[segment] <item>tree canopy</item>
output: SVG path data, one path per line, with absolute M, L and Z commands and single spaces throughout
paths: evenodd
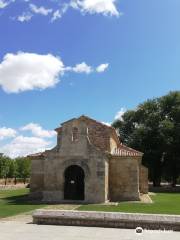
M 6 184 L 7 178 L 14 178 L 14 182 L 16 185 L 16 179 L 19 178 L 23 179 L 24 184 L 25 183 L 27 178 L 31 177 L 30 176 L 30 161 L 29 159 L 25 157 L 21 157 L 14 159 L 12 159 L 8 157 L 1 154 L 0 157 L 0 178 L 2 178 L 5 180 L 5 184 Z
M 180 91 L 175 91 L 161 97 L 148 100 L 140 105 L 134 110 L 127 111 L 122 115 L 122 120 L 118 120 L 113 123 L 113 125 L 119 132 L 120 138 L 122 142 L 144 153 L 143 160 L 143 164 L 148 167 L 149 171 L 149 178 L 155 186 L 159 186 L 162 178 L 172 183 L 173 186 L 176 185 L 177 179 L 180 175 Z

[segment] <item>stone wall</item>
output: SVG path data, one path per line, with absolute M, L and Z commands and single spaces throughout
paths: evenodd
M 84 122 L 87 124 L 88 132 L 88 137 L 91 143 L 96 147 L 102 150 L 102 151 L 106 151 L 111 152 L 112 147 L 117 147 L 118 144 L 120 144 L 119 140 L 116 134 L 115 129 L 111 127 L 104 124 L 98 122 L 94 120 L 87 117 L 83 117 L 83 115 L 79 120 L 80 122 Z
M 32 159 L 31 162 L 31 169 L 30 186 L 30 192 L 31 197 L 36 198 L 42 198 L 42 193 L 44 189 L 44 159 L 38 158 L 40 159 Z
M 95 146 L 103 151 L 109 151 L 110 149 L 110 144 L 109 140 L 110 130 L 107 126 L 100 124 L 95 121 L 90 120 L 86 119 L 82 119 L 82 121 L 86 122 L 88 130 L 88 137 L 91 143 Z
M 130 200 L 139 200 L 139 162 L 138 157 L 115 157 L 115 156 L 110 159 L 109 166 L 109 189 L 110 199 L 111 201 Z
M 139 184 L 140 192 L 145 194 L 148 193 L 148 170 L 145 166 L 141 165 L 140 166 L 140 171 Z
M 43 200 L 47 202 L 59 201 L 58 202 L 64 201 L 64 173 L 67 167 L 73 165 L 77 165 L 81 167 L 84 171 L 85 175 L 85 198 L 84 202 L 90 202 L 94 203 L 103 202 L 107 201 L 108 191 L 108 157 L 101 151 L 97 149 L 89 142 L 86 122 L 81 122 L 75 119 L 76 120 L 65 122 L 62 126 L 61 133 L 59 137 L 61 140 L 61 144 L 60 148 L 56 148 L 52 150 L 46 152 L 46 157 L 44 163 L 44 169 L 45 173 L 44 178 L 44 185 Z M 72 136 L 72 130 L 74 127 L 78 127 L 77 141 L 73 141 Z
M 117 135 L 114 129 L 89 118 L 83 116 L 77 119 L 73 119 L 62 124 L 62 127 L 56 129 L 58 134 L 57 139 L 57 146 L 51 150 L 46 151 L 42 154 L 37 154 L 36 157 L 32 158 L 31 181 L 30 185 L 32 194 L 43 194 L 43 201 L 48 202 L 64 202 L 64 187 L 65 179 L 64 175 L 65 171 L 69 166 L 76 165 L 83 169 L 85 177 L 84 181 L 85 183 L 85 198 L 84 203 L 100 203 L 105 202 L 108 200 L 114 201 L 127 200 L 139 200 L 139 183 L 144 192 L 146 187 L 142 185 L 145 178 L 145 170 L 142 170 L 141 178 L 139 181 L 139 168 L 141 157 L 136 156 L 132 157 L 113 156 L 110 154 L 112 149 L 116 148 L 120 143 Z

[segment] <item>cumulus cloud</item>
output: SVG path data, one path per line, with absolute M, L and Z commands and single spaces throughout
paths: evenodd
M 17 19 L 18 21 L 24 23 L 22 22 L 26 22 L 30 21 L 33 16 L 32 14 L 28 12 L 25 12 L 23 13 L 17 17 Z
M 107 63 L 99 65 L 96 69 L 96 71 L 100 73 L 103 72 L 108 68 L 109 64 Z
M 117 16 L 121 15 L 121 11 L 120 13 L 117 8 L 117 4 L 116 4 L 118 0 L 67 0 L 69 1 L 63 0 L 60 2 L 56 0 L 54 3 L 55 7 L 51 8 L 49 8 L 45 6 L 38 6 L 30 1 L 31 0 L 22 0 L 22 1 L 18 1 L 24 3 L 27 5 L 26 8 L 23 9 L 23 13 L 17 17 L 12 17 L 11 15 L 10 19 L 17 20 L 23 23 L 23 22 L 27 22 L 31 20 L 34 15 L 37 14 L 43 16 L 50 16 L 50 21 L 53 22 L 62 17 L 67 11 L 70 8 L 80 11 L 84 16 L 86 13 L 91 14 L 100 14 L 106 16 Z M 14 2 L 19 2 L 14 0 L 0 0 L 0 9 L 3 9 L 7 7 L 10 3 Z M 27 9 L 28 6 L 28 9 L 29 7 L 28 13 L 26 13 Z
M 16 130 L 15 130 L 11 128 L 2 127 L 1 129 L 0 127 L 0 140 L 5 140 L 3 139 L 15 137 L 17 133 Z
M 20 156 L 26 156 L 26 155 L 38 152 L 44 151 L 47 149 L 52 148 L 55 139 L 54 138 L 56 134 L 55 131 L 47 130 L 42 128 L 40 124 L 31 123 L 22 127 L 17 130 L 10 128 L 4 127 L 0 128 L 0 152 L 4 154 L 13 158 Z M 47 138 L 51 138 L 51 141 L 47 141 Z M 26 131 L 29 131 L 28 136 Z M 13 139 L 8 139 L 8 138 L 12 138 Z
M 43 6 L 38 7 L 34 4 L 29 4 L 29 6 L 32 12 L 36 14 L 40 14 L 46 16 L 52 12 L 54 10 L 46 8 Z
M 75 8 L 73 9 L 78 9 L 82 12 L 84 13 L 97 14 L 102 14 L 106 16 L 108 15 L 115 16 L 119 16 L 120 13 L 118 11 L 115 4 L 116 2 L 116 0 L 72 0 L 70 4 L 71 4 L 71 7 Z
M 119 13 L 116 7 L 116 1 L 118 0 L 72 0 L 68 3 L 64 3 L 61 8 L 54 11 L 51 20 L 51 22 L 53 22 L 58 19 L 62 17 L 64 13 L 66 13 L 69 8 L 72 8 L 78 10 L 84 14 L 84 13 L 95 14 L 102 14 L 105 16 L 109 15 L 114 16 L 118 16 L 122 13 Z
M 120 111 L 117 112 L 114 119 L 117 120 L 122 120 L 122 117 L 126 110 L 125 108 L 121 108 Z
M 97 72 L 99 73 L 103 72 L 107 69 L 109 65 L 108 63 L 102 64 L 101 64 L 95 68 L 89 65 L 85 62 L 84 62 L 77 64 L 73 67 L 66 67 L 65 70 L 68 71 L 72 71 L 76 73 L 84 73 L 89 74 L 96 71 Z
M 21 131 L 31 131 L 32 134 L 37 137 L 44 138 L 51 138 L 55 136 L 56 134 L 56 132 L 54 131 L 46 130 L 42 128 L 43 127 L 36 123 L 30 123 L 20 128 Z
M 37 54 L 33 53 L 28 53 L 20 52 L 16 54 L 9 53 L 5 55 L 3 60 L 0 64 L 0 85 L 5 92 L 12 93 L 16 93 L 28 90 L 37 89 L 44 89 L 55 86 L 59 81 L 59 76 L 63 74 L 64 68 L 63 63 L 60 58 L 54 56 L 50 54 L 44 55 Z
M 48 148 L 49 148 L 51 144 L 52 143 L 41 138 L 35 137 L 25 137 L 20 135 L 20 136 L 15 137 L 10 143 L 3 145 L 5 146 L 0 147 L 0 152 L 4 153 L 4 154 L 13 158 L 20 156 L 26 156 L 26 155 L 34 153 L 43 151 Z
M 32 53 L 18 52 L 17 54 L 9 53 L 5 55 L 0 65 L 0 85 L 5 92 L 10 93 L 17 93 L 30 90 L 38 89 L 43 90 L 50 87 L 53 87 L 59 82 L 65 71 L 68 72 L 82 73 L 89 74 L 93 72 L 97 72 L 99 73 L 104 71 L 108 68 L 109 64 L 101 64 L 95 68 L 91 66 L 84 62 L 77 64 L 73 67 L 66 67 L 60 57 L 55 56 L 51 54 L 42 55 L 40 54 Z
M 88 65 L 84 62 L 83 62 L 79 64 L 76 64 L 76 66 L 72 68 L 72 72 L 73 71 L 77 73 L 84 73 L 88 74 L 92 72 L 93 71 L 92 67 Z

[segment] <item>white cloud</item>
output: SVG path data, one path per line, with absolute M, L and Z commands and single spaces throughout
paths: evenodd
M 22 22 L 26 22 L 30 21 L 33 16 L 32 14 L 28 12 L 26 14 L 24 11 L 24 14 L 23 12 L 21 16 L 20 14 L 17 18 L 18 21 Z
M 89 74 L 95 71 L 99 73 L 105 71 L 109 65 L 107 64 L 101 64 L 96 68 L 89 65 L 84 62 L 77 64 L 73 67 L 69 66 L 69 67 L 64 66 L 63 61 L 58 57 L 51 54 L 42 55 L 40 54 L 32 53 L 18 52 L 17 54 L 9 53 L 5 55 L 0 65 L 0 85 L 5 92 L 10 93 L 17 93 L 30 90 L 38 89 L 42 90 L 50 87 L 54 87 L 60 80 L 60 77 L 66 72 L 84 73 Z
M 36 14 L 40 14 L 46 16 L 52 12 L 54 10 L 46 8 L 43 6 L 38 7 L 34 4 L 29 4 L 29 6 L 32 12 Z
M 102 122 L 102 124 L 109 126 L 111 126 L 111 123 L 107 122 Z
M 63 74 L 64 70 L 64 65 L 60 58 L 54 56 L 50 54 L 44 55 L 37 54 L 33 53 L 28 53 L 20 52 L 16 54 L 11 54 L 9 53 L 4 56 L 3 60 L 0 64 L 0 85 L 5 92 L 12 93 L 16 93 L 29 90 L 38 89 L 44 89 L 55 86 L 59 81 L 59 76 Z
M 77 73 L 84 73 L 88 74 L 93 72 L 94 71 L 92 66 L 89 65 L 84 62 L 80 63 L 79 63 L 74 66 L 76 67 L 67 67 L 66 66 L 65 71 L 69 71 Z
M 103 64 L 100 64 L 96 69 L 96 71 L 100 73 L 103 72 L 108 68 L 109 64 L 107 63 Z
M 0 9 L 2 9 L 8 6 L 10 3 L 15 2 L 15 0 L 0 0 Z
M 86 13 L 95 14 L 95 13 L 99 14 L 115 16 L 119 16 L 120 13 L 118 11 L 115 4 L 116 2 L 116 0 L 72 0 L 70 4 L 71 4 L 71 8 L 72 7 L 75 9 L 79 9 L 81 12 Z
M 0 9 L 5 8 L 8 4 L 8 2 L 3 0 L 0 0 Z
M 53 22 L 62 17 L 63 15 L 64 14 L 65 14 L 69 7 L 69 4 L 65 4 L 67 3 L 63 4 L 62 8 L 54 11 L 51 19 L 51 22 Z
M 1 129 L 0 127 L 0 140 L 2 140 L 6 138 L 8 138 L 15 137 L 17 133 L 16 130 L 15 130 L 11 128 L 2 127 Z
M 114 16 L 118 16 L 122 13 L 119 13 L 117 9 L 115 4 L 117 0 L 72 0 L 68 3 L 64 3 L 62 8 L 57 10 L 53 12 L 53 17 L 52 15 L 51 22 L 52 22 L 62 17 L 62 16 L 70 7 L 74 9 L 79 10 L 83 13 L 95 14 L 102 14 L 106 16 L 109 15 Z
M 41 138 L 35 137 L 25 137 L 20 135 L 15 138 L 9 143 L 1 147 L 0 148 L 0 152 L 4 153 L 4 154 L 13 158 L 20 156 L 26 156 L 26 155 L 34 153 L 43 151 L 48 148 L 49 148 L 51 144 L 52 143 Z
M 92 72 L 93 71 L 92 67 L 88 65 L 84 62 L 83 62 L 79 64 L 76 64 L 76 66 L 72 68 L 72 72 L 73 71 L 77 73 L 84 73 L 88 74 Z
M 126 110 L 125 108 L 121 108 L 120 111 L 117 112 L 114 119 L 117 120 L 122 120 L 122 117 Z
M 62 17 L 62 15 L 60 11 L 61 10 L 57 10 L 53 12 L 53 15 L 51 19 L 51 22 L 53 22 Z
M 79 64 L 74 65 L 76 66 L 74 67 L 66 67 L 66 71 L 72 71 L 78 73 L 84 73 L 88 74 L 94 72 L 96 69 L 96 72 L 100 73 L 105 71 L 108 67 L 109 65 L 108 63 L 104 64 L 100 64 L 99 66 L 94 69 L 93 67 L 89 65 L 84 62 L 83 62 Z
M 31 131 L 34 136 L 42 138 L 51 138 L 55 136 L 56 134 L 56 132 L 54 131 L 46 130 L 42 128 L 39 124 L 35 123 L 30 123 L 26 125 L 21 128 L 20 129 L 20 130 L 25 131 Z
M 56 8 L 49 8 L 45 6 L 38 6 L 30 1 L 31 0 L 21 0 L 20 2 L 24 3 L 26 4 L 26 8 L 23 9 L 23 13 L 20 16 L 16 17 L 12 17 L 11 15 L 10 19 L 17 20 L 21 22 L 26 22 L 30 21 L 35 14 L 40 14 L 38 15 L 46 16 L 50 15 L 51 22 L 53 22 L 58 19 L 62 17 L 67 11 L 70 7 L 71 8 L 78 10 L 84 15 L 86 14 L 84 13 L 95 14 L 101 14 L 105 16 L 109 15 L 112 16 L 117 16 L 117 17 L 121 15 L 121 12 L 118 11 L 116 2 L 119 0 L 71 0 L 65 1 L 65 0 L 60 3 L 59 0 L 55 0 L 54 3 L 56 6 Z M 18 2 L 17 0 L 0 0 L 0 9 L 3 9 L 13 2 Z M 28 13 L 25 12 L 27 9 L 27 5 L 29 9 Z

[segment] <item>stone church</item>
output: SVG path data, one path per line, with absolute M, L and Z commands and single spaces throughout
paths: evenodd
M 52 149 L 41 153 L 30 155 L 32 161 L 30 187 L 32 198 L 40 198 L 46 202 L 63 202 L 80 201 L 86 203 L 100 203 L 108 201 L 140 200 L 140 193 L 148 193 L 148 171 L 141 163 L 142 157 L 142 153 L 126 146 L 121 143 L 114 128 L 92 119 L 86 116 L 79 116 L 81 117 L 72 119 L 63 123 L 56 129 L 57 135 L 57 145 Z

